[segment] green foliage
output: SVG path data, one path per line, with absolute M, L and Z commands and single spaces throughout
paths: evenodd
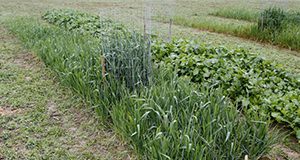
M 187 82 L 173 77 L 160 70 L 155 74 L 154 83 L 151 87 L 140 88 L 140 92 L 130 92 L 121 81 L 115 81 L 114 78 L 103 81 L 99 59 L 98 61 L 100 48 L 98 40 L 92 37 L 65 31 L 56 28 L 52 26 L 48 27 L 28 21 L 20 20 L 9 24 L 9 28 L 25 43 L 27 47 L 32 49 L 38 54 L 48 67 L 56 71 L 64 84 L 68 85 L 81 95 L 94 107 L 96 112 L 115 127 L 119 132 L 135 146 L 135 148 L 142 158 L 155 159 L 180 159 L 184 158 L 193 159 L 197 159 L 198 157 L 218 159 L 239 159 L 247 155 L 255 159 L 266 153 L 274 143 L 274 138 L 276 134 L 268 134 L 268 121 L 264 118 L 256 116 L 248 117 L 248 114 L 243 115 L 222 96 L 223 91 L 207 89 L 204 85 L 200 88 L 195 87 Z
M 298 12 L 286 12 L 281 9 L 275 8 L 270 8 L 261 13 L 260 19 L 256 12 L 252 13 L 252 14 L 257 16 L 255 19 L 259 19 L 257 23 L 253 24 L 249 23 L 220 23 L 216 21 L 205 20 L 201 19 L 196 19 L 188 17 L 184 17 L 180 15 L 174 16 L 174 24 L 181 25 L 201 29 L 208 30 L 214 32 L 220 33 L 224 33 L 254 40 L 261 42 L 265 42 L 280 46 L 286 48 L 299 51 L 300 49 L 300 21 L 300 17 Z M 242 12 L 248 12 L 246 11 L 232 11 L 224 9 L 216 12 L 218 13 L 212 13 L 212 15 L 239 19 L 248 19 L 244 17 Z M 164 16 L 161 21 L 168 20 Z
M 151 58 L 148 54 L 149 48 L 144 38 L 139 34 L 135 32 L 114 32 L 107 36 L 101 38 L 101 51 L 106 61 L 106 65 L 107 73 L 111 74 L 115 79 L 126 82 L 126 86 L 132 90 L 135 90 L 140 87 L 144 85 L 148 85 L 150 78 L 150 72 L 151 64 L 149 63 Z
M 195 42 L 190 42 L 186 40 L 179 40 L 168 43 L 163 43 L 157 42 L 152 49 L 155 61 L 161 65 L 159 66 L 172 68 L 177 72 L 179 76 L 187 76 L 194 82 L 200 83 L 201 85 L 206 86 L 222 87 L 224 95 L 228 95 L 231 99 L 241 107 L 247 108 L 250 112 L 254 111 L 260 113 L 260 115 L 274 118 L 279 122 L 285 122 L 297 132 L 299 132 L 300 126 L 300 81 L 295 78 L 290 74 L 268 61 L 264 60 L 256 55 L 250 54 L 242 49 L 229 50 L 222 47 L 216 47 L 200 46 Z
M 280 31 L 282 28 L 283 23 L 286 18 L 286 14 L 281 8 L 271 7 L 272 8 L 265 9 L 261 14 L 258 20 L 258 28 L 263 31 L 264 30 L 268 30 L 271 32 Z
M 143 91 L 141 95 L 133 95 L 124 99 L 113 108 L 113 121 L 117 124 L 116 128 L 132 143 L 137 151 L 142 155 L 141 159 L 243 159 L 247 154 L 253 159 L 257 159 L 268 151 L 268 147 L 272 144 L 274 139 L 267 134 L 268 130 L 267 123 L 263 122 L 263 118 L 254 117 L 250 118 L 238 112 L 236 107 L 228 103 L 221 90 L 215 90 L 205 89 L 204 85 L 200 89 L 192 86 L 189 82 L 174 78 L 167 80 L 163 78 L 160 83 L 148 89 Z
M 256 27 L 253 26 L 250 30 L 249 34 L 250 36 L 254 36 L 260 40 L 264 41 L 268 41 L 272 43 L 277 44 L 283 47 L 294 49 L 299 49 L 300 43 L 300 34 L 299 36 L 300 30 L 300 14 L 296 12 L 287 12 L 279 8 L 270 8 L 263 11 L 260 16 Z
M 107 103 L 113 103 L 121 99 L 122 93 L 122 85 L 114 81 L 114 79 L 109 76 L 107 76 L 105 81 L 102 76 L 102 65 L 100 59 L 101 55 L 99 43 L 99 40 L 89 36 L 84 36 L 81 34 L 72 33 L 52 27 L 42 26 L 21 19 L 11 23 L 10 28 L 21 40 L 25 42 L 26 47 L 30 48 L 36 52 L 46 65 L 57 73 L 63 84 L 71 86 L 74 91 L 83 96 L 86 100 L 88 102 L 96 108 L 96 110 L 103 119 L 107 119 L 109 116 L 109 109 Z M 111 81 L 108 84 L 106 80 Z
M 217 48 L 202 46 L 195 42 L 189 42 L 184 40 L 180 40 L 173 43 L 161 43 L 159 42 L 153 46 L 152 52 L 157 63 L 162 63 L 171 68 L 175 68 L 179 76 L 189 76 L 193 82 L 201 83 L 201 85 L 208 86 L 214 85 L 216 87 L 220 87 L 224 88 L 224 94 L 229 96 L 233 101 L 244 107 L 249 108 L 250 111 L 260 112 L 261 115 L 274 118 L 278 121 L 287 123 L 296 130 L 299 130 L 300 121 L 299 123 L 300 112 L 299 107 L 300 97 L 296 95 L 300 93 L 300 82 L 284 71 L 279 69 L 273 64 L 260 58 L 255 55 L 248 54 L 246 51 L 237 49 L 230 51 L 225 48 Z M 116 35 L 115 38 L 109 38 L 105 46 L 114 46 L 121 40 Z M 122 52 L 117 55 L 126 55 L 128 52 Z M 128 60 L 120 58 L 120 60 L 126 62 Z M 61 26 L 67 26 L 63 22 Z M 73 11 L 75 15 L 78 12 Z M 123 72 L 127 74 L 132 72 Z
M 54 159 L 61 160 L 124 159 L 128 156 L 128 148 L 124 148 L 121 142 L 110 136 L 114 136 L 110 129 L 106 129 L 91 111 L 91 108 L 86 108 L 87 105 L 76 95 L 58 83 L 55 74 L 50 69 L 43 66 L 33 53 L 25 49 L 17 38 L 10 34 L 6 29 L 1 26 L 0 34 L 3 41 L 0 41 L 0 95 L 6 98 L 0 98 L 1 113 L 0 118 L 0 159 L 4 160 L 30 160 Z M 95 153 L 95 148 L 99 148 L 98 146 L 105 147 Z M 115 145 L 102 145 L 104 144 L 117 144 Z M 80 146 L 74 144 L 81 144 Z
M 287 14 L 286 19 L 285 21 L 291 24 L 300 25 L 300 12 L 294 12 L 296 11 L 292 12 L 285 13 Z
M 114 33 L 115 30 L 125 30 L 125 28 L 120 24 L 114 22 L 114 23 L 110 20 L 106 19 L 102 19 L 98 16 L 91 15 L 86 13 L 79 12 L 74 10 L 52 10 L 47 12 L 41 17 L 49 23 L 52 24 L 62 27 L 66 28 L 67 30 L 74 31 L 84 34 L 90 34 L 99 38 L 103 37 L 101 36 L 106 36 L 111 33 Z
M 148 54 L 149 48 L 143 36 L 133 31 L 128 30 L 120 24 L 115 23 L 110 20 L 104 20 L 100 19 L 100 17 L 92 15 L 86 13 L 78 12 L 74 10 L 53 10 L 45 13 L 42 17 L 45 20 L 50 23 L 58 26 L 63 27 L 70 31 L 74 31 L 86 35 L 91 35 L 100 39 L 100 51 L 102 55 L 105 60 L 105 67 L 107 71 L 111 76 L 117 80 L 124 81 L 127 87 L 133 90 L 137 87 L 147 84 L 149 80 L 150 69 L 149 58 Z M 100 62 L 100 55 L 99 60 Z

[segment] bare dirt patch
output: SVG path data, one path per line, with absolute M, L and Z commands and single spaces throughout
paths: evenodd
M 14 57 L 13 62 L 14 63 L 20 67 L 27 69 L 31 69 L 37 66 L 37 65 L 41 65 L 41 63 L 39 59 L 37 57 L 30 53 L 26 52 L 26 53 L 19 54 Z
M 20 109 L 18 109 L 10 107 L 4 107 L 0 106 L 0 116 L 9 116 L 22 113 L 23 111 Z
M 47 105 L 48 109 L 48 113 L 50 116 L 52 118 L 56 120 L 59 120 L 60 113 L 58 112 L 58 108 L 56 107 L 58 107 L 56 103 L 52 101 L 49 101 Z
M 97 119 L 90 112 L 85 109 L 81 108 L 71 108 L 68 114 L 72 113 L 72 116 L 68 116 L 62 117 L 63 127 L 67 132 L 70 136 L 71 134 L 74 139 L 74 143 L 72 146 L 68 146 L 71 152 L 82 152 L 86 151 L 92 153 L 96 155 L 109 155 L 114 152 L 118 152 L 119 156 L 112 155 L 115 160 L 116 159 L 136 159 L 131 157 L 131 153 L 126 150 L 126 144 L 122 143 L 110 129 L 96 127 L 101 125 Z M 105 157 L 110 159 L 111 157 Z
M 285 145 L 278 145 L 277 147 L 281 149 L 285 155 L 291 159 L 296 159 L 294 160 L 298 159 L 299 160 L 300 158 L 300 154 L 294 151 L 289 148 L 284 146 Z
M 5 30 L 7 29 L 4 29 L 4 27 L 0 26 L 0 34 L 1 32 L 0 36 L 0 40 L 3 41 L 5 40 L 6 41 L 14 39 L 14 37 L 13 36 L 9 34 L 4 34 L 9 31 Z
M 268 155 L 261 158 L 259 159 L 262 160 L 287 160 L 285 159 L 292 160 L 299 160 L 300 158 L 300 154 L 297 152 L 286 146 L 282 144 L 278 144 L 273 147 L 271 151 Z

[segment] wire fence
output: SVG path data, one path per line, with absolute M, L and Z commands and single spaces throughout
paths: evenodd
M 132 90 L 134 90 L 142 85 L 149 85 L 152 77 L 152 58 L 151 52 L 152 38 L 155 37 L 162 36 L 161 31 L 163 27 L 166 32 L 165 40 L 171 41 L 172 37 L 172 13 L 173 15 L 172 7 L 166 7 L 169 9 L 162 11 L 163 15 L 168 17 L 169 21 L 168 25 L 161 26 L 156 23 L 153 26 L 153 21 L 160 7 L 164 8 L 172 3 L 173 6 L 174 0 L 161 1 L 145 0 L 141 2 L 134 2 L 137 4 L 129 8 L 133 10 L 126 10 L 126 16 L 124 16 L 124 12 L 121 7 L 117 9 L 113 8 L 101 10 L 99 12 L 100 17 L 108 17 L 116 22 L 124 23 L 127 28 L 126 31 L 118 31 L 104 37 L 101 40 L 102 62 L 102 68 L 103 76 L 113 78 L 120 81 L 125 82 L 126 86 Z
M 105 57 L 106 65 L 106 72 L 110 73 L 117 79 L 124 79 L 127 86 L 133 89 L 141 84 L 145 85 L 149 83 L 152 73 L 151 56 L 151 49 L 153 37 L 159 37 L 169 43 L 174 37 L 178 38 L 185 36 L 192 40 L 204 41 L 206 43 L 212 42 L 210 32 L 198 32 L 189 28 L 193 28 L 193 24 L 199 24 L 205 27 L 222 27 L 222 23 L 227 26 L 231 24 L 235 27 L 240 25 L 239 22 L 230 19 L 208 16 L 209 14 L 224 8 L 234 10 L 238 8 L 241 10 L 250 10 L 246 13 L 257 14 L 257 20 L 250 22 L 264 28 L 274 21 L 267 18 L 272 17 L 268 12 L 264 17 L 260 15 L 269 7 L 277 7 L 290 12 L 293 7 L 293 1 L 287 0 L 262 0 L 256 1 L 252 0 L 248 1 L 228 0 L 200 1 L 189 1 L 167 0 L 145 0 L 141 1 L 131 1 L 117 4 L 123 7 L 114 7 L 103 9 L 99 12 L 101 16 L 110 18 L 125 25 L 130 31 L 131 35 L 113 36 L 109 37 L 103 41 L 102 46 Z M 179 25 L 188 25 L 189 29 L 179 36 L 180 29 Z M 245 20 L 241 25 L 249 25 Z M 129 48 L 124 47 L 125 45 Z

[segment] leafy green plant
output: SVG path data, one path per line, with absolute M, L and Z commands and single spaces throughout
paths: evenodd
M 204 86 L 214 86 L 223 88 L 223 94 L 228 96 L 242 108 L 246 108 L 251 112 L 258 112 L 262 116 L 272 117 L 279 122 L 286 123 L 295 130 L 295 134 L 299 132 L 300 121 L 300 82 L 290 74 L 268 61 L 264 60 L 256 55 L 250 54 L 242 49 L 229 50 L 222 47 L 214 47 L 197 45 L 197 42 L 190 42 L 186 40 L 178 40 L 170 43 L 164 43 L 158 42 L 153 46 L 152 51 L 154 56 L 154 60 L 163 68 L 167 67 L 175 70 L 179 76 L 189 77 L 192 81 L 200 84 Z
M 70 10 L 54 10 L 48 11 L 41 17 L 45 20 L 51 24 L 54 24 L 58 26 L 66 28 L 67 30 L 79 32 L 83 34 L 90 34 L 99 38 L 103 36 L 108 36 L 108 34 L 113 33 L 117 30 L 125 30 L 124 26 L 118 23 L 112 22 L 111 20 L 107 19 L 102 19 L 98 16 L 91 15 L 86 13 L 84 13 L 69 9 Z

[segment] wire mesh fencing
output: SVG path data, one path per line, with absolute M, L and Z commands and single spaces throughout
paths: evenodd
M 172 20 L 171 16 L 172 12 L 171 6 L 166 10 L 159 7 L 165 7 L 171 3 L 174 3 L 174 0 L 159 1 L 157 0 L 145 0 L 141 1 L 134 1 L 127 10 L 123 10 L 123 8 L 117 7 L 117 9 L 111 8 L 108 10 L 100 10 L 98 16 L 111 19 L 116 22 L 124 24 L 127 29 L 111 30 L 108 35 L 101 37 L 101 44 L 100 44 L 102 59 L 102 69 L 103 75 L 107 80 L 111 78 L 125 83 L 126 86 L 131 90 L 135 90 L 141 86 L 150 85 L 152 74 L 152 58 L 151 52 L 152 38 L 160 36 L 163 28 L 166 39 L 170 41 L 172 37 Z M 158 24 L 157 22 L 153 20 L 161 11 L 169 20 L 169 24 L 163 26 Z M 126 16 L 124 16 L 124 12 L 126 12 Z M 110 29 L 110 26 L 106 27 Z
M 106 77 L 113 78 L 118 81 L 124 82 L 126 86 L 131 90 L 135 90 L 137 88 L 141 86 L 148 85 L 150 80 L 151 74 L 150 72 L 151 68 L 151 62 L 149 65 L 149 61 L 151 61 L 151 57 L 150 57 L 148 52 L 150 47 L 145 38 L 140 34 L 134 31 L 119 31 L 111 34 L 102 39 L 101 44 L 101 50 L 103 57 L 103 65 L 106 67 L 102 69 Z

